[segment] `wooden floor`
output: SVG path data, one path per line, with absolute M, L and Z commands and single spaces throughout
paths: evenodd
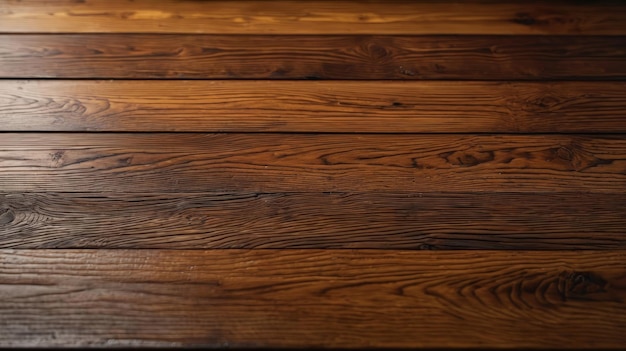
M 352 1 L 4 0 L 0 6 L 0 347 L 29 346 L 147 347 L 202 346 L 217 348 L 626 348 L 626 3 L 615 1 Z

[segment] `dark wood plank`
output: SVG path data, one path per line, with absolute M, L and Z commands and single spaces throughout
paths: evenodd
M 279 81 L 182 81 L 2 80 L 0 84 L 0 131 L 116 131 L 255 132 L 260 131 L 283 132 L 592 132 L 626 132 L 626 82 L 537 82 L 375 81 Z
M 624 193 L 626 189 L 626 138 L 622 135 L 611 136 L 555 135 L 406 135 L 302 134 L 176 134 L 4 133 L 0 141 L 0 183 L 4 192 L 42 191 L 111 192 L 337 192 L 399 191 L 404 192 L 509 192 L 577 192 Z
M 573 348 L 583 345 L 587 347 L 622 347 L 626 341 L 623 329 L 626 322 L 626 251 L 530 252 L 474 251 L 438 252 L 347 250 L 218 250 L 214 251 L 138 250 L 1 250 L 0 255 L 0 346 L 122 346 L 167 346 L 202 345 L 212 347 L 485 347 L 520 347 Z
M 277 79 L 453 79 L 475 80 L 626 79 L 626 36 L 607 37 L 527 36 L 313 36 L 156 35 L 77 34 L 57 35 L 0 35 L 0 78 L 204 78 L 235 79 L 242 78 Z
M 0 32 L 72 32 L 169 33 L 292 34 L 460 34 L 626 34 L 626 8 L 616 1 L 573 2 L 569 1 L 552 1 L 548 3 L 539 1 L 297 1 L 206 1 L 144 0 L 36 1 L 5 0 L 0 6 Z
M 490 194 L 432 194 L 381 193 L 349 194 L 298 193 L 274 194 L 186 194 L 34 193 L 0 194 L 0 248 L 158 248 L 167 249 L 226 248 L 283 248 L 458 249 L 520 249 L 524 250 L 601 249 L 626 249 L 626 197 L 622 194 L 520 194 L 512 193 Z

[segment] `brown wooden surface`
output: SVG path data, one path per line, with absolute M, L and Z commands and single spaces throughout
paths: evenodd
M 125 345 L 161 346 L 202 345 L 216 347 L 428 347 L 509 346 L 562 348 L 566 345 L 615 348 L 623 346 L 626 319 L 626 255 L 623 251 L 539 252 L 466 251 L 458 252 L 339 250 L 228 250 L 206 251 L 114 250 L 2 250 L 0 254 L 0 283 L 4 286 L 0 303 L 0 340 L 6 345 L 120 346 Z
M 365 135 L 339 134 L 216 134 L 176 133 L 164 134 L 12 133 L 5 133 L 0 140 L 0 181 L 4 191 L 56 191 L 167 192 L 206 191 L 229 192 L 313 192 L 346 191 L 456 192 L 517 191 L 521 192 L 570 191 L 621 193 L 626 192 L 626 140 L 623 136 L 537 135 L 533 136 L 497 135 Z
M 0 131 L 156 131 L 301 132 L 500 132 L 514 133 L 535 132 L 626 132 L 626 82 L 531 82 L 425 81 L 418 82 L 368 81 L 177 81 L 5 80 L 0 82 Z
M 0 32 L 69 32 L 172 33 L 283 34 L 511 34 L 626 34 L 626 12 L 618 1 L 573 2 L 569 1 L 396 1 L 249 1 L 99 0 L 77 1 L 7 0 L 0 4 Z
M 162 194 L 61 193 L 0 193 L 0 247 L 32 249 L 68 248 L 185 249 L 209 248 L 218 249 L 242 248 L 273 249 L 298 248 L 443 249 L 502 249 L 506 250 L 625 249 L 626 197 L 622 194 L 591 194 L 441 193 L 332 193 L 214 194 L 180 193 Z
M 125 35 L 118 34 L 16 35 L 0 34 L 0 78 L 158 78 L 251 79 L 449 79 L 472 80 L 626 79 L 626 36 L 570 36 L 347 36 L 282 36 L 172 35 L 147 34 Z
M 0 346 L 62 347 L 179 346 L 221 348 L 350 348 L 585 349 L 623 348 L 626 342 L 626 3 L 622 1 L 422 0 L 362 1 L 0 0 Z

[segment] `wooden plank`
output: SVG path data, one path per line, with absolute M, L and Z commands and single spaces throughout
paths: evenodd
M 0 255 L 0 345 L 5 346 L 136 346 L 281 347 L 481 347 L 574 348 L 581 345 L 597 348 L 622 347 L 626 341 L 623 331 L 626 320 L 626 257 L 625 251 L 527 252 L 477 251 L 448 251 L 252 250 L 183 251 L 165 250 L 1 250 Z
M 454 132 L 606 132 L 611 133 L 626 132 L 626 82 L 536 82 L 426 81 L 415 82 L 393 81 L 272 81 L 182 81 L 2 80 L 0 84 L 0 131 L 107 131 L 136 132 L 140 131 L 231 132 Z
M 0 78 L 91 78 L 242 79 L 403 79 L 524 80 L 573 79 L 626 80 L 626 36 L 607 37 L 525 36 L 514 37 L 504 36 L 313 36 L 159 35 L 83 34 L 49 35 L 34 34 L 0 36 Z
M 192 194 L 184 193 L 160 194 L 61 193 L 0 193 L 0 248 L 127 248 L 195 249 L 200 248 L 253 248 L 274 249 L 295 248 L 444 249 L 510 249 L 533 250 L 594 249 L 625 249 L 626 197 L 622 194 L 528 194 L 506 193 L 495 194 L 433 193 L 414 194 L 400 193 L 288 193 Z
M 34 133 L 3 133 L 0 142 L 0 183 L 4 192 L 40 191 L 113 192 L 364 192 L 372 191 L 429 192 L 579 192 L 624 193 L 626 189 L 626 138 L 622 135 L 590 136 L 576 135 L 431 135 L 277 134 L 220 134 L 170 133 L 166 134 Z
M 189 1 L 161 0 L 157 2 L 148 0 L 33 1 L 5 0 L 0 6 L 0 31 L 19 33 L 25 32 L 158 33 L 298 34 L 521 34 L 626 34 L 626 9 L 619 1 L 576 2 L 568 1 L 553 1 L 549 3 L 537 1 L 294 1 Z

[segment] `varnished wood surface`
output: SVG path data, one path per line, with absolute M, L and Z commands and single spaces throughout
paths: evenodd
M 51 35 L 35 34 L 15 35 L 5 34 L 0 36 L 0 78 L 91 78 L 242 79 L 398 79 L 523 80 L 577 79 L 616 80 L 626 79 L 626 36 L 397 36 L 336 36 L 258 35 L 236 36 L 230 35 L 84 34 Z
M 216 134 L 174 133 L 164 134 L 94 133 L 5 133 L 0 140 L 0 182 L 4 191 L 53 191 L 170 192 L 241 192 L 326 192 L 333 191 L 470 192 L 505 191 L 534 192 L 586 192 L 623 193 L 626 189 L 626 139 L 622 136 L 542 135 L 373 135 L 333 134 Z
M 9 346 L 41 345 L 90 346 L 142 345 L 159 346 L 202 345 L 216 347 L 456 347 L 533 347 L 562 348 L 573 345 L 595 348 L 622 347 L 626 341 L 623 328 L 626 323 L 626 255 L 623 251 L 538 252 L 467 251 L 457 252 L 341 250 L 220 250 L 211 251 L 131 250 L 1 250 L 0 255 L 0 282 L 3 288 L 0 306 L 0 342 Z
M 181 346 L 219 348 L 408 348 L 521 349 L 623 348 L 626 343 L 626 8 L 624 1 L 421 0 L 201 1 L 181 0 L 0 0 L 0 347 L 62 347 Z
M 140 0 L 32 1 L 6 0 L 0 6 L 0 32 L 19 32 L 168 33 L 288 34 L 539 34 L 626 34 L 626 10 L 616 1 L 575 2 L 571 1 L 379 1 L 210 1 Z
M 626 197 L 622 194 L 588 194 L 446 193 L 286 193 L 260 194 L 255 193 L 217 194 L 178 193 L 166 194 L 59 193 L 0 193 L 0 248 L 42 249 L 63 248 L 189 249 L 208 248 L 216 249 L 251 248 L 259 249 L 312 248 L 324 249 L 343 248 L 447 250 L 452 249 L 553 250 L 574 249 L 626 249 Z
M 539 132 L 626 132 L 626 82 L 544 82 L 421 81 L 417 82 L 378 81 L 162 81 L 25 80 L 1 80 L 0 85 L 0 131 L 112 131 L 131 132 L 160 131 L 295 132 L 440 132 L 499 132 L 516 133 Z

